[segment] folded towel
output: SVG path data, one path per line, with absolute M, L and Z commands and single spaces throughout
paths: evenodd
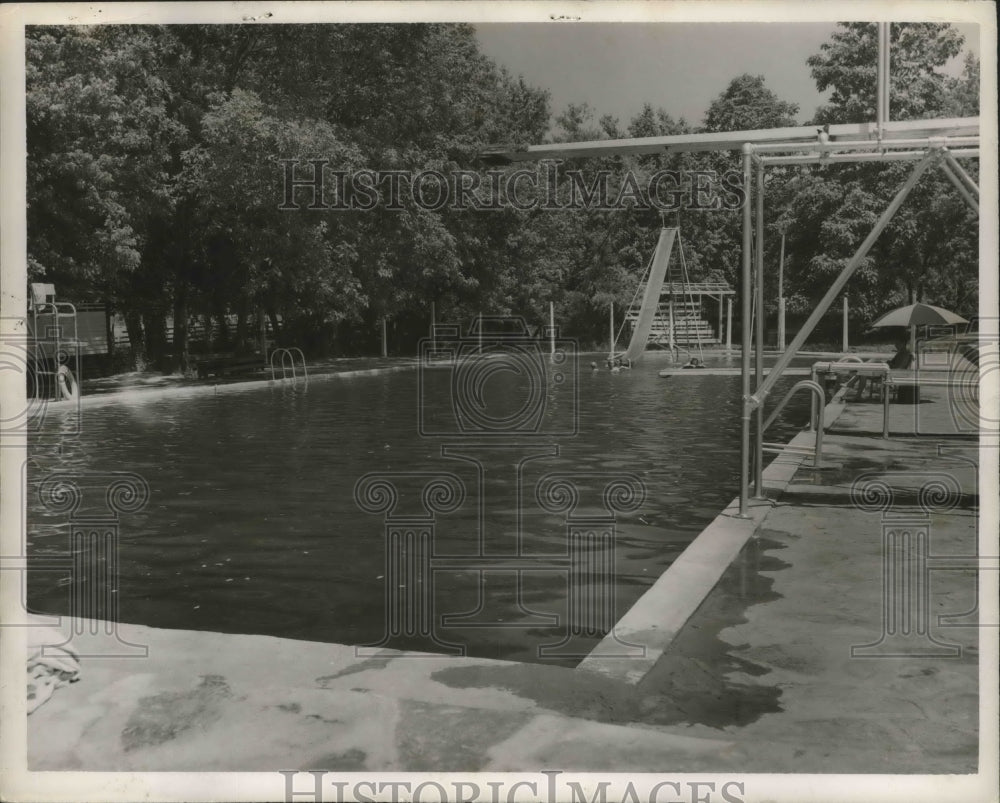
M 79 680 L 80 673 L 79 656 L 60 631 L 47 627 L 29 627 L 28 633 L 27 684 L 27 709 L 29 715 L 50 698 L 57 688 Z

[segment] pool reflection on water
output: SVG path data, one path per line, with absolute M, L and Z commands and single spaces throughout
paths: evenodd
M 387 574 L 384 515 L 363 511 L 354 498 L 357 480 L 373 472 L 391 472 L 401 498 L 395 516 L 421 512 L 413 473 L 454 474 L 466 488 L 458 509 L 435 515 L 431 588 L 413 596 L 434 607 L 434 633 L 443 650 L 462 649 L 472 655 L 534 662 L 540 646 L 562 641 L 567 629 L 567 573 L 558 560 L 568 552 L 565 515 L 543 510 L 534 492 L 541 478 L 552 473 L 640 478 L 646 501 L 615 520 L 613 615 L 619 618 L 738 491 L 740 381 L 733 376 L 657 377 L 665 358 L 654 354 L 634 369 L 617 374 L 589 368 L 590 356 L 581 357 L 576 382 L 579 398 L 549 393 L 540 435 L 493 438 L 420 436 L 417 370 L 273 386 L 217 395 L 161 396 L 85 408 L 81 435 L 59 441 L 43 436 L 31 445 L 28 472 L 28 547 L 31 558 L 68 555 L 68 514 L 54 514 L 38 501 L 39 482 L 56 471 L 79 477 L 87 505 L 96 503 L 86 492 L 99 474 L 126 471 L 141 475 L 151 487 L 147 506 L 120 519 L 118 608 L 120 620 L 160 627 L 257 634 L 362 645 L 381 643 L 386 629 L 386 583 L 408 579 Z M 37 571 L 29 575 L 28 600 L 33 611 L 67 614 L 74 579 L 65 572 Z M 494 416 L 516 415 L 524 396 L 523 378 L 501 372 L 488 379 L 487 394 Z M 425 373 L 422 405 L 451 410 L 451 376 L 447 368 Z M 601 479 L 583 475 L 577 516 L 602 514 Z M 793 402 L 768 438 L 786 439 L 805 422 L 808 398 Z M 505 570 L 477 571 L 475 556 L 480 553 L 520 561 Z M 427 640 L 396 638 L 387 646 L 429 649 Z M 575 410 L 577 435 L 549 436 L 562 427 Z M 45 420 L 45 436 L 59 432 L 58 414 Z M 578 642 L 588 650 L 601 636 L 596 632 Z M 579 657 L 545 658 L 573 665 Z M 774 392 L 779 397 L 794 380 L 788 379 Z M 484 493 L 480 501 L 477 483 L 482 473 Z

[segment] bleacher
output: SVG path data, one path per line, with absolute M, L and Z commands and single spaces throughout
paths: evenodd
M 677 345 L 711 345 L 720 343 L 719 335 L 708 321 L 703 317 L 700 301 L 673 301 L 674 342 Z M 657 314 L 653 321 L 648 343 L 652 345 L 666 347 L 670 341 L 670 313 L 668 300 L 661 300 L 659 304 Z M 639 310 L 634 308 L 627 312 L 626 319 L 633 327 L 639 315 Z

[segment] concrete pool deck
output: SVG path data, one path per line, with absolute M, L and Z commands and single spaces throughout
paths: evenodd
M 471 658 L 407 655 L 389 651 L 377 658 L 356 658 L 354 647 L 273 638 L 120 625 L 124 640 L 149 646 L 148 658 L 83 658 L 82 680 L 60 690 L 26 721 L 29 770 L 206 771 L 317 769 L 348 771 L 524 771 L 546 769 L 630 772 L 959 773 L 996 772 L 979 761 L 979 638 L 995 649 L 996 631 L 977 628 L 975 570 L 967 556 L 977 554 L 977 442 L 961 435 L 944 389 L 932 389 L 918 405 L 891 405 L 891 439 L 882 440 L 880 404 L 841 404 L 825 439 L 827 470 L 812 470 L 788 452 L 772 461 L 765 483 L 770 498 L 753 504 L 751 520 L 720 515 L 713 547 L 699 554 L 700 536 L 676 563 L 679 586 L 665 575 L 619 623 L 618 634 L 646 640 L 648 657 L 625 669 L 592 656 L 576 669 Z M 931 531 L 931 555 L 955 558 L 934 576 L 925 610 L 932 638 L 910 639 L 895 658 L 884 649 L 883 538 L 893 516 Z M 851 484 L 864 474 L 891 490 L 895 504 L 884 512 L 851 502 Z M 943 472 L 953 497 L 924 514 L 921 487 Z M 73 645 L 84 655 L 105 652 L 114 639 L 106 635 L 74 636 Z M 932 655 L 934 640 L 949 647 L 951 656 Z M 995 722 L 995 712 L 983 711 L 986 723 Z

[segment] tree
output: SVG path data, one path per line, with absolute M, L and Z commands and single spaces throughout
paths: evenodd
M 961 35 L 948 24 L 922 23 L 892 23 L 890 27 L 890 118 L 895 120 L 922 119 L 943 116 L 948 81 L 941 69 L 949 60 L 960 53 L 963 41 Z M 868 122 L 876 118 L 876 84 L 878 45 L 878 28 L 876 23 L 841 23 L 829 42 L 821 45 L 821 52 L 808 58 L 807 62 L 819 91 L 832 90 L 830 102 L 818 110 L 814 121 L 819 124 Z
M 341 323 L 370 323 L 380 316 L 426 316 L 426 298 L 444 297 L 463 310 L 502 302 L 518 284 L 505 237 L 514 235 L 516 215 L 425 210 L 408 201 L 402 211 L 342 212 L 281 212 L 281 158 L 329 158 L 334 169 L 441 170 L 470 167 L 481 146 L 497 141 L 538 141 L 548 125 L 547 95 L 493 65 L 479 51 L 470 25 L 187 26 L 35 28 L 28 31 L 29 241 L 30 275 L 57 281 L 68 293 L 97 289 L 124 312 L 132 344 L 158 362 L 169 351 L 183 363 L 187 347 L 187 320 L 193 316 L 214 317 L 225 347 L 247 341 L 250 314 L 261 307 L 301 344 L 329 348 Z M 173 318 L 174 343 L 166 341 L 168 318 Z M 229 330 L 229 315 L 237 316 L 235 337 Z
M 848 290 L 856 317 L 868 322 L 891 306 L 921 300 L 972 312 L 978 280 L 977 219 L 939 170 L 926 172 L 854 275 Z M 800 170 L 798 178 L 782 188 L 779 204 L 789 225 L 788 242 L 790 311 L 810 309 L 852 255 L 915 165 L 859 163 L 851 165 L 817 166 Z M 960 51 L 962 39 L 949 25 L 893 24 L 891 28 L 891 119 L 929 118 L 978 112 L 978 67 L 971 57 L 961 78 L 949 79 L 940 68 Z M 876 25 L 867 23 L 845 23 L 809 62 L 819 90 L 833 89 L 830 103 L 819 110 L 815 122 L 831 123 L 871 121 L 875 115 Z
M 87 294 L 122 310 L 133 328 L 143 310 L 158 305 L 157 282 L 143 280 L 143 257 L 156 217 L 172 214 L 173 204 L 168 176 L 174 154 L 186 143 L 187 131 L 171 116 L 172 89 L 162 76 L 173 46 L 161 29 L 112 26 L 95 28 L 31 26 L 26 33 L 26 92 L 28 163 L 28 276 L 53 281 L 69 296 Z
M 711 104 L 704 117 L 704 130 L 710 132 L 750 130 L 785 127 L 795 125 L 794 117 L 800 109 L 797 104 L 780 100 L 771 90 L 767 89 L 762 75 L 743 74 L 733 79 L 724 91 Z

